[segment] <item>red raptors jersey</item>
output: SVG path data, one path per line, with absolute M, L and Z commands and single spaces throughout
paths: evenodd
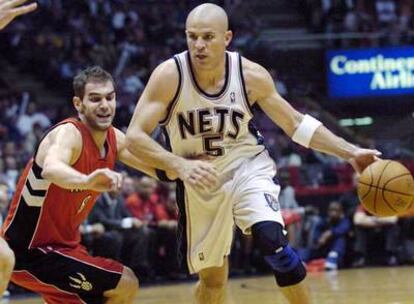
M 25 250 L 37 247 L 50 247 L 49 249 L 56 247 L 76 247 L 80 241 L 79 225 L 86 219 L 100 193 L 88 190 L 64 189 L 42 178 L 41 173 L 42 169 L 35 162 L 33 157 L 29 162 L 19 180 L 15 194 L 7 217 L 3 227 L 5 237 L 14 250 Z M 106 168 L 113 169 L 115 163 L 117 151 L 116 138 L 114 129 L 110 127 L 108 131 L 105 146 L 106 155 L 102 158 L 99 150 L 86 126 L 80 121 L 74 118 L 70 118 L 58 123 L 55 127 L 62 124 L 73 123 L 82 134 L 83 147 L 79 158 L 72 167 L 81 173 L 88 174 L 99 168 Z

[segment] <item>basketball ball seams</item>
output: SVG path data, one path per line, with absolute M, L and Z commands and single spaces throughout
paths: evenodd
M 407 210 L 409 210 L 413 207 L 414 199 L 414 198 L 413 198 L 410 203 L 408 207 L 407 206 Z
M 379 185 L 382 177 L 385 171 L 385 170 L 392 161 L 390 159 L 385 165 L 382 170 L 378 179 L 377 184 L 375 188 L 374 201 L 373 208 L 374 206 L 374 211 L 376 214 L 377 210 L 376 206 L 377 204 L 377 197 Z M 367 167 L 372 170 L 371 166 Z M 371 171 L 371 175 L 373 175 L 372 171 Z
M 369 188 L 367 192 L 361 197 L 360 196 L 360 200 L 363 200 L 364 199 L 369 195 L 371 187 L 370 186 L 372 185 L 368 185 L 364 183 L 360 183 L 367 186 L 369 186 Z
M 383 200 L 387 206 L 397 214 L 402 212 L 403 211 L 399 211 L 394 208 L 387 200 L 385 196 L 385 191 L 387 191 L 386 189 L 382 189 L 382 192 L 381 190 Z
M 393 180 L 397 179 L 401 177 L 407 176 L 411 176 L 411 173 L 407 172 L 409 173 L 405 173 L 394 177 L 390 179 L 383 185 L 383 189 L 388 190 L 386 191 L 390 191 L 386 188 L 386 185 L 393 181 Z
M 376 187 L 378 186 L 371 185 L 372 188 L 375 188 L 379 190 L 383 190 L 396 194 L 398 194 L 406 196 L 412 196 L 412 194 L 410 193 L 406 193 L 393 190 L 381 187 Z M 361 184 L 366 186 L 370 186 L 369 184 L 362 182 L 358 182 Z
M 369 187 L 367 191 L 360 199 L 361 200 L 365 199 L 369 194 L 371 190 L 373 179 L 373 177 L 372 172 L 370 167 L 368 167 L 369 176 L 370 180 L 369 184 L 364 183 L 359 180 L 358 183 L 364 184 L 365 185 Z

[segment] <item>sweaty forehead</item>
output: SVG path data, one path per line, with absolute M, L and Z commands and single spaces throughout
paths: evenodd
M 96 94 L 105 95 L 110 93 L 114 91 L 114 89 L 113 85 L 111 81 L 103 82 L 96 82 L 90 81 L 92 82 L 88 82 L 85 86 L 85 96 L 89 95 L 90 94 Z

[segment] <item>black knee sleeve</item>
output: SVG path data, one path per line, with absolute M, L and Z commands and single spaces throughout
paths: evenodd
M 259 249 L 267 264 L 270 265 L 274 272 L 277 284 L 282 287 L 296 284 L 302 281 L 306 276 L 306 270 L 298 255 L 289 245 L 285 235 L 284 234 L 282 225 L 276 222 L 266 221 L 260 222 L 252 226 L 252 235 Z

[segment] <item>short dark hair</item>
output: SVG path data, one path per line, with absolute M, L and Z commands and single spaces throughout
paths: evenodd
M 115 89 L 115 83 L 113 78 L 110 73 L 105 70 L 99 66 L 93 66 L 85 69 L 80 72 L 74 77 L 73 82 L 74 95 L 78 98 L 83 99 L 85 92 L 85 87 L 87 83 L 92 82 L 99 83 L 103 83 L 109 81 L 111 81 Z

